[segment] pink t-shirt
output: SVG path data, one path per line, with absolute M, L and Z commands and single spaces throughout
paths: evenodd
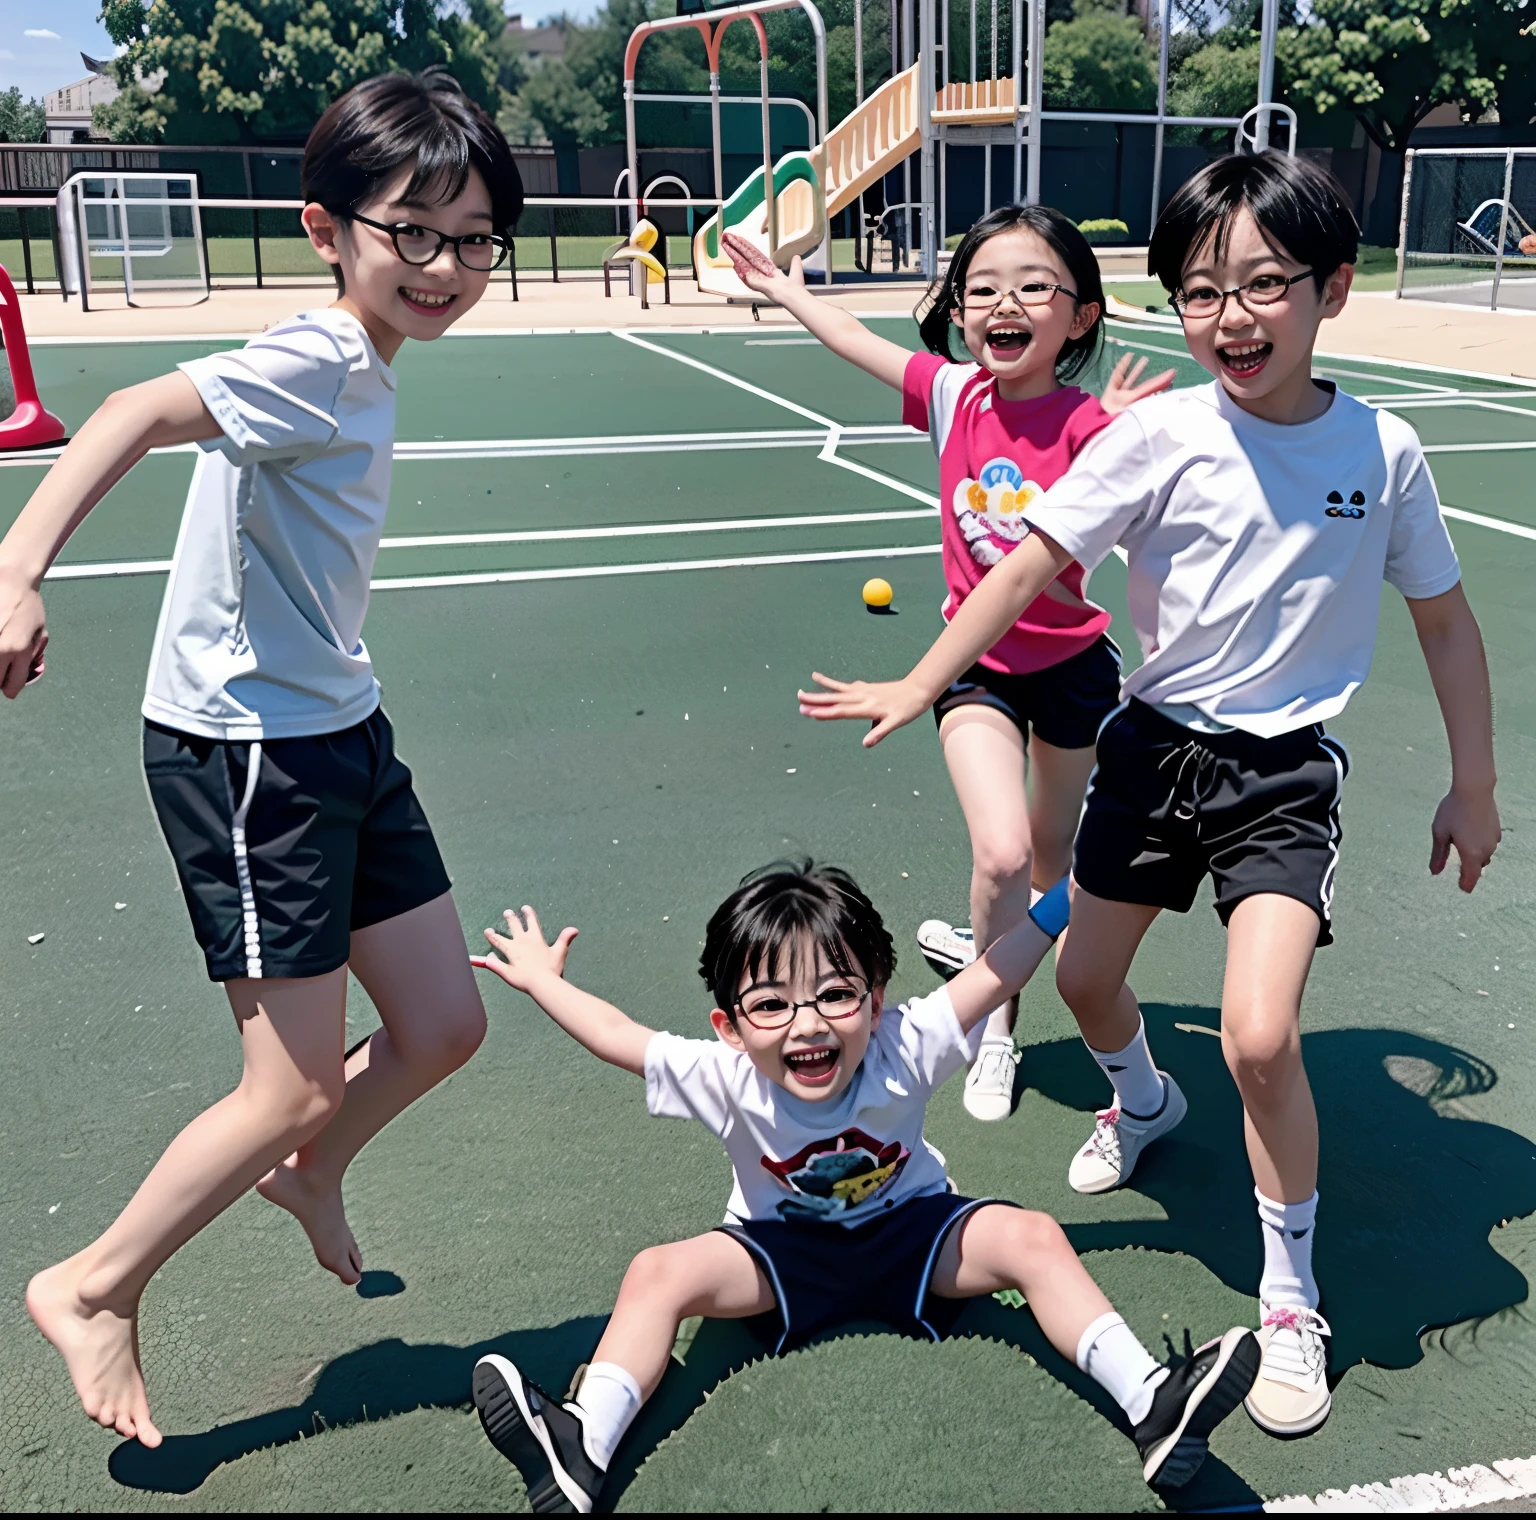
M 994 378 L 981 365 L 956 363 L 932 353 L 916 353 L 905 368 L 903 391 L 903 422 L 930 431 L 939 461 L 943 563 L 948 593 L 943 611 L 946 621 L 991 568 L 1029 534 L 1024 508 L 1065 473 L 1084 444 L 1113 420 L 1094 396 L 1070 385 L 1035 400 L 1009 402 L 997 396 Z M 979 662 L 987 668 L 1022 675 L 1053 666 L 1089 648 L 1109 628 L 1110 614 L 1083 597 L 1084 567 L 1074 560 Z

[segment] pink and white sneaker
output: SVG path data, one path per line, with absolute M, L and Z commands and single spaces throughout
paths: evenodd
M 1094 1133 L 1073 1159 L 1069 1168 L 1068 1184 L 1078 1193 L 1095 1194 L 1110 1191 L 1122 1185 L 1129 1179 L 1142 1149 L 1177 1126 L 1187 1114 L 1187 1101 L 1173 1078 L 1159 1069 L 1165 1091 L 1163 1104 L 1156 1114 L 1141 1119 L 1121 1110 L 1118 1104 L 1097 1113 Z
M 1307 1435 L 1322 1425 L 1331 1411 L 1331 1393 L 1327 1380 L 1327 1353 L 1323 1338 L 1331 1336 L 1331 1328 L 1315 1309 L 1288 1306 L 1265 1309 L 1258 1340 L 1263 1352 L 1259 1374 L 1244 1402 L 1251 1420 L 1269 1433 L 1286 1438 Z

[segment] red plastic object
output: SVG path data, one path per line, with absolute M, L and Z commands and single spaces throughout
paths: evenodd
M 43 447 L 63 440 L 67 434 L 65 424 L 45 409 L 39 399 L 16 291 L 8 272 L 0 265 L 0 328 L 10 369 L 16 404 L 11 416 L 0 422 L 0 451 Z

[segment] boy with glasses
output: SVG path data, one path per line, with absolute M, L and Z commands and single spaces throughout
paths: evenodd
M 1246 1408 L 1264 1430 L 1292 1437 L 1318 1428 L 1331 1408 L 1319 1290 L 1312 1271 L 1318 1148 L 1317 1118 L 1300 1053 L 1300 1002 L 1315 949 L 1331 942 L 1345 752 L 1321 725 L 1341 711 L 1370 668 L 1383 578 L 1406 598 L 1450 740 L 1451 788 L 1434 816 L 1429 870 L 1437 875 L 1457 848 L 1462 890 L 1471 892 L 1500 840 L 1486 656 L 1418 438 L 1404 421 L 1356 401 L 1311 374 L 1319 324 L 1343 308 L 1352 280 L 1358 230 L 1341 188 L 1311 163 L 1270 152 L 1215 161 L 1175 194 L 1156 226 L 1148 257 L 1182 319 L 1188 348 L 1216 383 L 1141 401 L 1103 431 L 1053 487 L 1024 509 L 1032 534 L 975 592 L 906 679 L 881 685 L 820 680 L 829 690 L 800 694 L 809 716 L 874 720 L 866 746 L 913 719 L 1071 558 L 1092 568 L 1119 543 L 1128 551 L 1128 600 L 1144 658 L 1103 730 L 1074 853 L 1073 929 L 1058 961 L 1057 984 L 1116 1095 L 1068 1170 L 1073 1188 L 1091 1194 L 1124 1185 L 1145 1146 L 1171 1130 L 1187 1112 L 1178 1084 L 1153 1064 L 1136 998 L 1125 981 L 1138 945 L 1161 910 L 1187 911 L 1207 874 L 1228 939 L 1221 1040 L 1241 1097 L 1265 1254 L 1259 1291 L 1264 1361 Z
M 338 300 L 275 325 L 242 348 L 184 362 L 176 372 L 116 393 L 84 424 L 0 544 L 0 689 L 10 699 L 41 675 L 47 636 L 39 585 L 66 539 L 118 479 L 153 447 L 200 445 L 156 636 L 143 704 L 145 777 L 212 980 L 223 984 L 243 1045 L 240 1085 L 181 1130 L 115 1221 L 94 1243 L 31 1278 L 26 1303 L 35 1324 L 62 1355 L 87 1415 L 123 1436 L 158 1446 L 139 1367 L 138 1312 L 144 1289 L 168 1258 L 252 1186 L 300 1221 L 321 1264 L 350 1286 L 361 1279 L 361 1256 L 343 1210 L 342 1179 L 351 1159 L 394 1117 L 471 1057 L 486 1025 L 441 856 L 393 737 L 361 631 L 389 493 L 395 430 L 394 357 L 406 340 L 433 341 L 481 298 L 523 202 L 516 162 L 496 126 L 443 72 L 369 79 L 330 105 L 308 138 L 303 165 L 304 229 L 337 276 Z M 383 1027 L 350 1052 L 344 1050 L 349 967 L 372 999 Z
M 1022 1291 L 1049 1341 L 1110 1392 L 1126 1415 L 1149 1483 L 1169 1489 L 1188 1483 L 1206 1454 L 1208 1434 L 1247 1393 L 1260 1356 L 1252 1331 L 1233 1329 L 1177 1367 L 1159 1367 L 1108 1302 L 1050 1216 L 952 1192 L 942 1155 L 922 1137 L 926 1106 L 934 1091 L 967 1062 L 970 1031 L 1025 984 L 1066 924 L 1067 884 L 1057 883 L 1015 928 L 943 989 L 891 1011 L 883 1005 L 895 950 L 877 911 L 847 874 L 806 864 L 779 864 L 749 877 L 710 918 L 700 969 L 714 999 L 712 1041 L 655 1032 L 564 979 L 572 927 L 547 944 L 532 908 L 506 913 L 507 934 L 485 933 L 499 955 L 476 960 L 522 992 L 593 1055 L 644 1078 L 651 1114 L 701 1120 L 726 1145 L 735 1175 L 724 1225 L 705 1235 L 640 1252 L 626 1273 L 616 1306 L 575 1399 L 564 1406 L 537 1389 L 505 1356 L 487 1355 L 476 1365 L 472 1392 L 488 1437 L 521 1471 L 533 1510 L 591 1512 L 618 1442 L 661 1380 L 681 1321 L 692 1316 L 754 1320 L 775 1355 L 852 1321 L 878 1319 L 907 1334 L 937 1340 L 952 1327 L 964 1300 L 1006 1289 Z

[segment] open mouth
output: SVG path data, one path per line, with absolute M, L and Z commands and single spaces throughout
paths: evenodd
M 1217 355 L 1225 371 L 1236 379 L 1247 379 L 1257 375 L 1264 366 L 1272 352 L 1272 344 L 1265 342 L 1256 342 L 1218 347 Z
M 787 1067 L 801 1083 L 814 1086 L 823 1085 L 831 1081 L 837 1067 L 839 1056 L 839 1049 L 830 1045 L 787 1053 L 784 1058 Z
M 1011 326 L 999 326 L 988 331 L 986 339 L 987 348 L 994 355 L 1000 358 L 1009 358 L 1016 357 L 1023 352 L 1031 340 L 1032 335 L 1029 329 Z
M 402 301 L 411 309 L 429 316 L 440 316 L 448 311 L 457 298 L 454 294 L 420 289 L 400 287 L 399 292 Z

